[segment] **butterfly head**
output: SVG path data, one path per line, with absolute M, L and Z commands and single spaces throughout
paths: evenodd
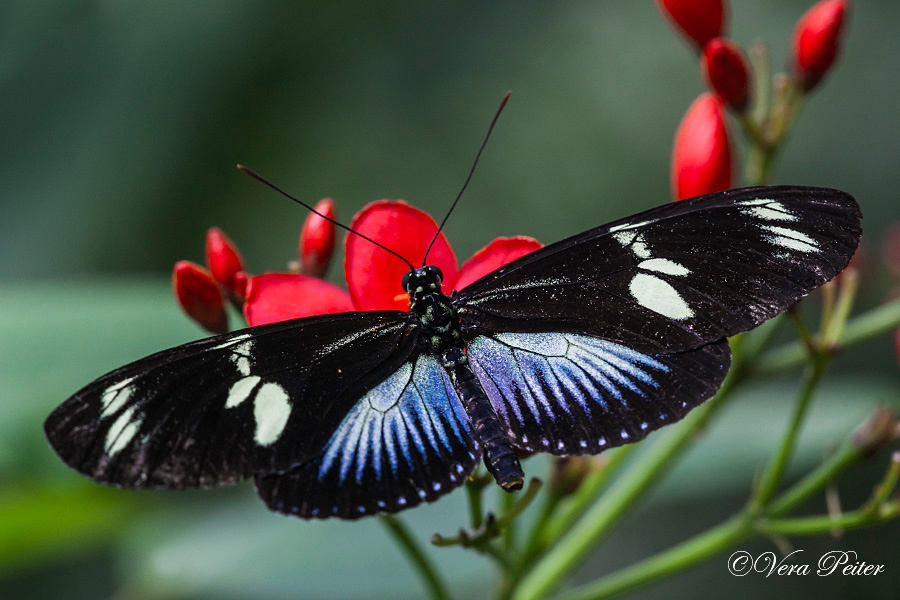
M 425 265 L 423 267 L 409 271 L 403 277 L 401 281 L 401 285 L 411 298 L 416 298 L 427 294 L 439 292 L 441 288 L 443 276 L 442 271 L 437 266 L 431 265 Z

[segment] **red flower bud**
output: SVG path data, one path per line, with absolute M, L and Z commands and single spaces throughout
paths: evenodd
M 335 248 L 335 225 L 312 212 L 307 218 L 303 227 L 298 251 L 304 273 L 316 277 L 321 277 L 326 273 Z M 335 205 L 333 200 L 329 198 L 324 198 L 314 207 L 317 211 L 331 219 L 335 219 Z
M 741 113 L 746 107 L 749 97 L 749 81 L 747 61 L 739 45 L 725 38 L 714 38 L 704 46 L 701 61 L 701 70 L 710 88 L 723 99 L 725 103 Z
M 816 85 L 832 66 L 838 53 L 844 19 L 848 6 L 847 0 L 823 0 L 808 10 L 797 23 L 794 31 L 792 43 L 793 65 L 795 74 L 803 90 L 808 92 Z
M 243 260 L 234 243 L 218 228 L 213 227 L 208 230 L 206 240 L 206 260 L 213 278 L 231 295 L 235 294 L 234 280 L 235 274 L 243 270 Z
M 711 93 L 704 93 L 691 105 L 680 124 L 675 136 L 671 168 L 671 182 L 674 198 L 678 200 L 729 189 L 732 184 L 732 157 L 730 136 L 725 118 L 723 106 L 718 97 Z
M 725 9 L 723 0 L 656 0 L 660 10 L 667 16 L 674 26 L 696 45 L 697 49 L 702 49 L 710 39 L 720 36 L 724 29 Z
M 240 271 L 235 274 L 233 280 L 233 287 L 234 299 L 240 304 L 246 303 L 247 297 L 247 289 L 251 276 L 245 271 Z
M 208 331 L 215 333 L 224 333 L 228 331 L 228 318 L 221 289 L 210 272 L 201 266 L 189 261 L 179 261 L 174 268 L 172 282 L 177 301 L 186 314 Z

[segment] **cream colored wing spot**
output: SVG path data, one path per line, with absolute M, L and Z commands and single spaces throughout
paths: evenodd
M 676 290 L 667 282 L 653 275 L 642 273 L 638 273 L 632 280 L 629 286 L 630 293 L 640 305 L 654 312 L 675 320 L 683 320 L 694 316 L 693 312 Z
M 262 385 L 257 392 L 254 401 L 254 418 L 256 423 L 255 440 L 259 446 L 269 446 L 278 440 L 283 432 L 291 413 L 292 407 L 287 393 L 281 385 L 270 382 Z

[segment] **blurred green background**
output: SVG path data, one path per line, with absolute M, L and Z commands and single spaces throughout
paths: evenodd
M 695 58 L 650 2 L 353 3 L 216 1 L 170 2 L 43 0 L 0 3 L 0 528 L 0 598 L 417 598 L 420 584 L 377 523 L 305 523 L 267 513 L 248 485 L 213 492 L 137 494 L 97 487 L 65 468 L 45 443 L 40 425 L 50 410 L 85 383 L 132 359 L 203 335 L 179 313 L 169 290 L 169 271 L 177 259 L 201 260 L 205 229 L 218 224 L 238 243 L 253 272 L 282 269 L 293 255 L 304 212 L 233 169 L 244 162 L 308 202 L 332 195 L 345 222 L 370 200 L 401 197 L 440 217 L 464 178 L 496 105 L 507 88 L 514 92 L 469 190 L 446 230 L 461 261 L 497 235 L 528 234 L 546 242 L 668 200 L 669 149 L 676 125 L 693 98 L 703 90 Z M 900 56 L 900 2 L 855 1 L 843 58 L 806 107 L 779 161 L 775 181 L 837 187 L 853 193 L 863 206 L 869 256 L 864 303 L 877 303 L 890 285 L 875 263 L 884 231 L 898 219 Z M 578 574 L 579 581 L 593 578 L 684 538 L 740 508 L 752 479 L 782 432 L 797 377 L 789 377 L 741 395 L 673 473 Z M 887 574 L 869 580 L 733 578 L 722 557 L 637 596 L 647 598 L 731 596 L 897 597 L 900 524 L 834 539 L 799 540 L 809 557 L 834 548 L 854 549 L 868 562 L 887 563 Z M 893 346 L 886 337 L 840 360 L 814 406 L 797 458 L 797 469 L 813 465 L 879 403 L 896 403 L 900 389 Z M 745 46 L 759 36 L 769 41 L 776 69 L 783 64 L 793 24 L 811 1 L 731 2 L 731 36 Z M 433 551 L 461 597 L 480 597 L 492 584 L 489 566 L 459 550 Z M 422 541 L 434 532 L 453 533 L 466 519 L 460 493 L 407 515 Z M 867 496 L 884 460 L 845 478 L 840 487 L 848 507 Z M 527 467 L 539 475 L 547 464 L 537 457 Z M 771 547 L 760 542 L 743 546 L 757 552 Z

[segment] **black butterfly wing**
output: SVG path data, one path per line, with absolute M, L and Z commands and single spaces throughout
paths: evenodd
M 462 484 L 475 467 L 481 455 L 479 444 L 472 436 L 470 421 L 446 371 L 432 355 L 422 354 L 401 365 L 391 376 L 367 392 L 345 417 L 324 446 L 313 458 L 285 473 L 256 475 L 256 484 L 259 495 L 271 510 L 306 518 L 338 517 L 351 520 L 377 512 L 394 512 L 436 499 Z
M 567 332 L 591 335 L 644 352 L 667 353 L 687 350 L 749 329 L 778 314 L 845 268 L 858 244 L 861 232 L 859 207 L 849 194 L 831 189 L 775 186 L 732 190 L 668 204 L 552 244 L 512 262 L 464 288 L 453 299 L 468 340 L 480 334 L 511 332 Z
M 360 398 L 414 356 L 418 335 L 416 326 L 408 321 L 407 313 L 393 311 L 332 314 L 266 325 L 194 342 L 144 358 L 110 373 L 83 388 L 54 411 L 45 422 L 46 435 L 54 449 L 68 465 L 99 482 L 130 488 L 186 488 L 225 485 L 259 473 L 283 472 L 311 458 L 322 448 Z
M 479 336 L 469 342 L 467 354 L 471 365 L 496 412 L 506 426 L 509 438 L 520 448 L 560 455 L 593 454 L 609 448 L 639 441 L 652 431 L 681 419 L 692 409 L 713 395 L 726 375 L 730 362 L 730 351 L 726 341 L 715 342 L 697 349 L 678 353 L 657 355 L 644 353 L 599 338 L 577 334 L 555 333 L 504 333 Z

